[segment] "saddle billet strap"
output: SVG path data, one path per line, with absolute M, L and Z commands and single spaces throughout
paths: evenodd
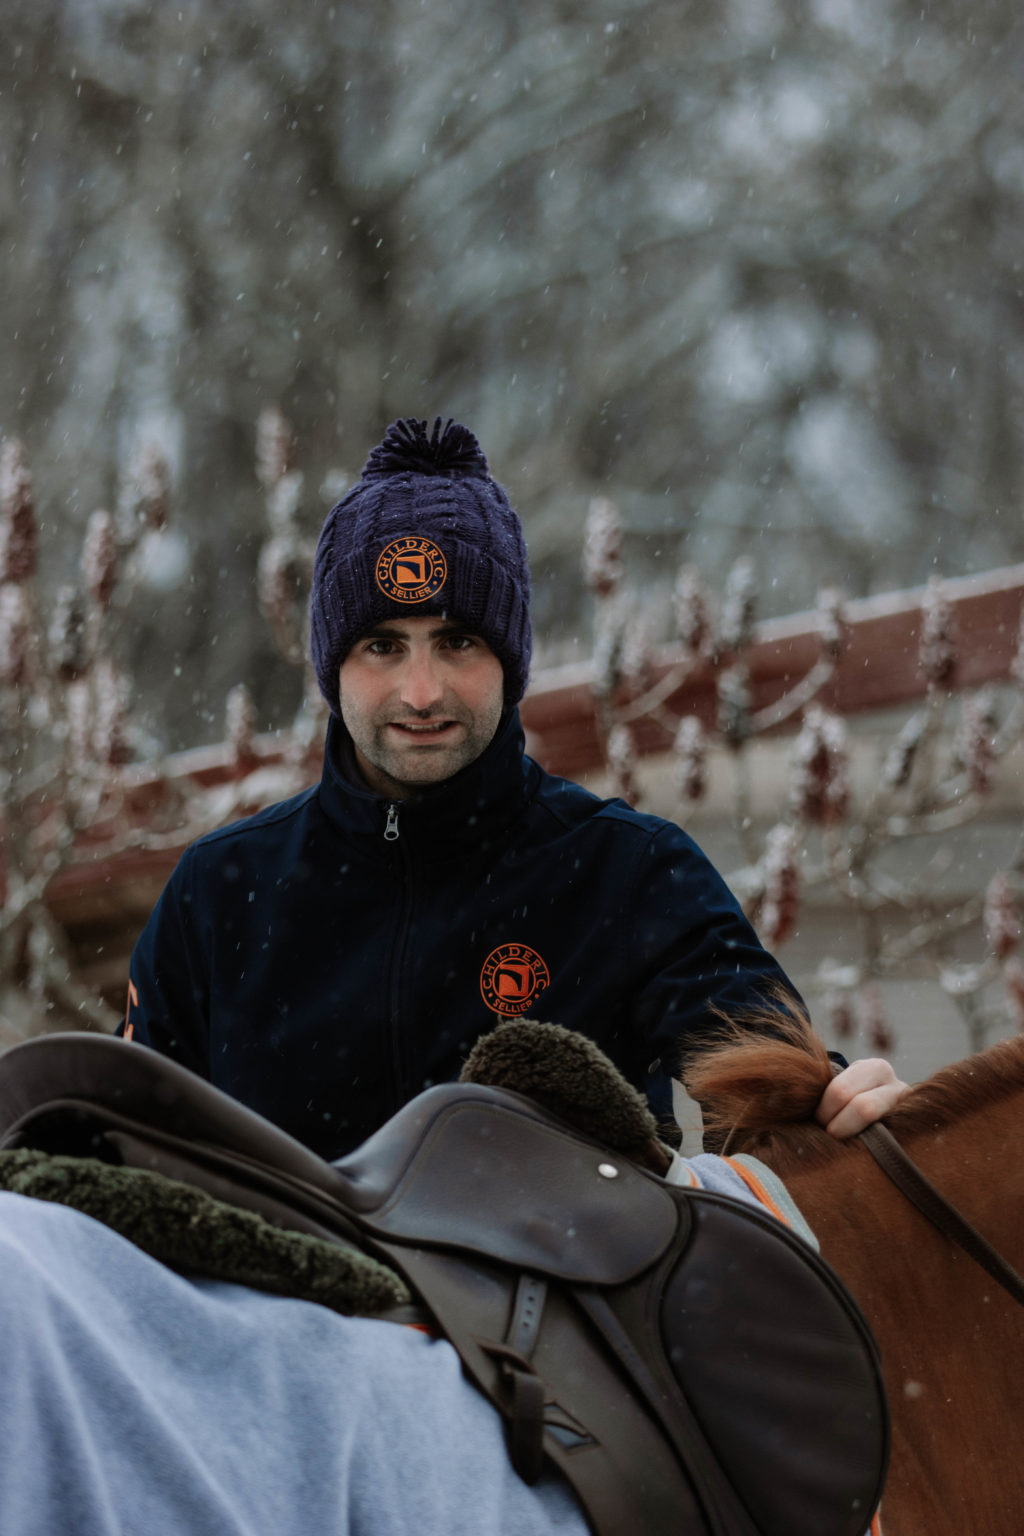
M 510 1322 L 506 1336 L 505 1343 L 519 1355 L 528 1360 L 531 1354 L 539 1332 L 547 1289 L 547 1281 L 540 1276 L 524 1272 L 519 1279 Z
M 1017 1302 L 1024 1305 L 1024 1279 L 999 1253 L 934 1187 L 888 1130 L 878 1122 L 860 1132 L 860 1139 L 882 1170 L 907 1198 L 935 1227 L 953 1240 L 991 1276 Z

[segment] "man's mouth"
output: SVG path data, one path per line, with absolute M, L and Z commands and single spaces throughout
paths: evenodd
M 428 739 L 432 737 L 437 737 L 457 726 L 458 722 L 448 719 L 435 722 L 390 722 L 392 728 L 409 736 Z

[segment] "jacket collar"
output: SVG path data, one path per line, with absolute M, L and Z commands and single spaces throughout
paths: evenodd
M 525 802 L 528 761 L 524 756 L 524 735 L 516 709 L 504 717 L 492 742 L 480 757 L 451 778 L 409 799 L 393 802 L 367 787 L 356 769 L 352 741 L 343 723 L 333 716 L 328 727 L 319 797 L 324 814 L 339 832 L 362 843 L 364 852 L 384 857 L 393 846 L 383 838 L 390 804 L 397 807 L 399 839 L 408 850 L 425 857 L 442 858 L 463 855 L 470 848 L 479 849 L 513 820 Z

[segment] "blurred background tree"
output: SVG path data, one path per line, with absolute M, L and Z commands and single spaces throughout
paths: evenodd
M 276 652 L 254 595 L 266 507 L 252 468 L 255 419 L 279 402 L 302 441 L 306 491 L 295 515 L 309 534 L 394 415 L 447 413 L 469 421 L 524 515 L 535 574 L 540 663 L 568 658 L 589 625 L 578 554 L 587 505 L 596 492 L 620 506 L 631 569 L 666 592 L 683 557 L 720 583 L 739 554 L 756 553 L 769 614 L 808 605 L 821 582 L 836 581 L 851 596 L 1023 558 L 1024 393 L 1022 27 L 1008 0 L 963 7 L 906 0 L 769 0 L 470 3 L 226 0 L 9 0 L 0 70 L 1 432 L 26 439 L 53 585 L 69 578 L 91 513 L 114 502 L 128 463 L 153 444 L 171 466 L 174 525 L 148 544 L 136 592 L 132 652 L 146 727 L 159 747 L 218 738 L 227 688 L 244 678 L 263 724 L 294 713 L 296 674 Z

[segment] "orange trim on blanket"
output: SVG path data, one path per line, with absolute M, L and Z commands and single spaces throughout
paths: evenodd
M 724 1160 L 750 1189 L 760 1203 L 764 1205 L 775 1217 L 788 1227 L 791 1223 L 788 1217 L 775 1202 L 761 1182 L 753 1172 L 732 1157 L 725 1157 Z

